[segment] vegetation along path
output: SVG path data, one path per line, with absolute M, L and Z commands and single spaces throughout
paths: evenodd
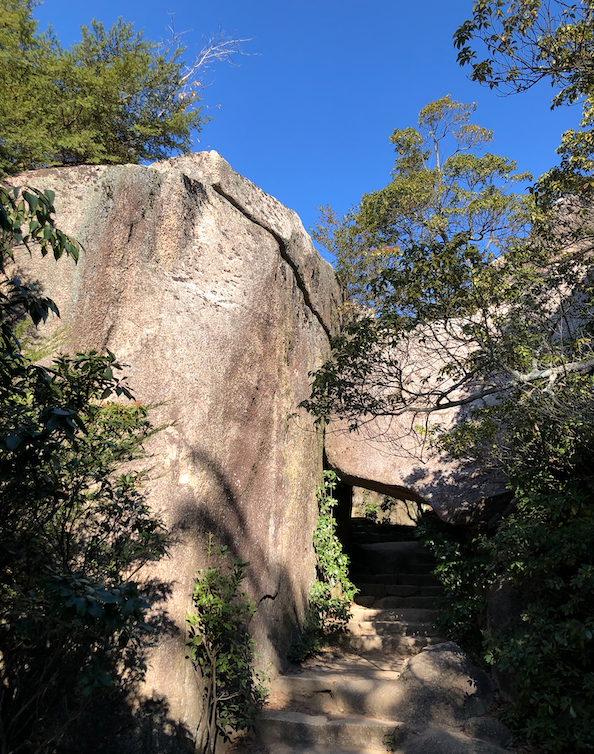
M 442 590 L 432 575 L 433 557 L 416 541 L 390 541 L 400 527 L 373 525 L 354 518 L 351 549 L 354 580 L 359 588 L 348 629 L 337 645 L 274 679 L 266 709 L 260 715 L 251 749 L 265 754 L 350 754 L 392 751 L 407 754 L 502 754 L 510 738 L 508 729 L 488 714 L 493 701 L 493 686 L 485 673 L 474 666 L 456 644 L 442 640 L 433 626 L 437 614 L 434 603 Z

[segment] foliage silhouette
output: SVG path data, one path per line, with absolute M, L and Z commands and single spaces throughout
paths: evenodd
M 142 660 L 148 603 L 134 577 L 142 565 L 165 554 L 166 533 L 159 519 L 150 514 L 143 497 L 144 472 L 130 463 L 141 458 L 143 442 L 153 433 L 145 407 L 133 401 L 125 380 L 116 375 L 122 368 L 113 354 L 81 353 L 73 357 L 59 356 L 47 368 L 28 361 L 15 334 L 15 324 L 26 314 L 36 325 L 58 310 L 55 304 L 35 287 L 11 276 L 15 248 L 23 247 L 59 258 L 64 254 L 77 258 L 80 246 L 54 226 L 52 193 L 0 188 L 0 316 L 0 490 L 3 502 L 0 514 L 0 648 L 0 749 L 4 752 L 53 752 L 72 722 L 80 716 L 94 695 L 111 688 L 132 690 L 144 671 Z
M 267 693 L 262 675 L 254 671 L 254 653 L 255 643 L 250 637 L 247 626 L 257 607 L 246 593 L 239 591 L 249 565 L 238 558 L 228 562 L 228 548 L 222 544 L 215 552 L 212 533 L 209 533 L 206 567 L 198 571 L 193 590 L 194 612 L 187 614 L 190 636 L 188 642 L 189 658 L 202 677 L 204 704 L 201 725 L 198 730 L 196 748 L 205 754 L 214 754 L 219 736 L 228 741 L 233 733 L 253 728 L 256 714 L 261 707 Z

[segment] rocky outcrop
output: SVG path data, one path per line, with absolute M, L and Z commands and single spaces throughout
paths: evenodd
M 339 293 L 331 267 L 319 257 L 296 215 L 232 170 L 215 151 L 169 160 L 149 166 L 90 166 L 44 170 L 16 177 L 12 182 L 55 191 L 58 224 L 86 247 L 78 263 L 23 257 L 18 260 L 24 276 L 37 279 L 60 307 L 61 320 L 46 326 L 46 333 L 61 331 L 63 351 L 111 349 L 128 368 L 129 383 L 138 399 L 154 405 L 152 420 L 163 428 L 149 446 L 152 475 L 148 501 L 164 518 L 174 537 L 169 558 L 151 567 L 151 577 L 162 580 L 170 591 L 164 606 L 170 625 L 151 655 L 144 696 L 166 704 L 168 719 L 190 732 L 195 728 L 201 703 L 193 671 L 185 656 L 185 614 L 191 607 L 192 581 L 203 561 L 206 533 L 211 531 L 235 553 L 250 562 L 248 589 L 260 607 L 252 627 L 262 665 L 279 666 L 303 610 L 314 571 L 312 535 L 317 515 L 315 490 L 322 473 L 322 437 L 298 403 L 309 395 L 308 372 L 318 367 L 329 352 L 328 335 L 334 329 Z M 144 740 L 145 752 L 157 749 Z
M 190 608 L 195 571 L 203 565 L 208 531 L 250 564 L 248 590 L 259 607 L 251 628 L 263 667 L 281 668 L 290 639 L 303 615 L 314 570 L 312 535 L 317 516 L 316 487 L 321 481 L 324 439 L 299 403 L 310 396 L 309 374 L 330 355 L 329 336 L 337 329 L 341 295 L 331 267 L 319 257 L 296 215 L 231 169 L 215 151 L 176 158 L 147 166 L 89 166 L 43 170 L 16 177 L 12 182 L 55 191 L 58 226 L 85 245 L 79 263 L 21 255 L 17 260 L 23 279 L 38 281 L 60 307 L 61 319 L 47 324 L 42 333 L 60 340 L 62 352 L 110 349 L 127 367 L 130 386 L 139 400 L 153 405 L 152 419 L 161 429 L 148 446 L 152 475 L 147 498 L 173 533 L 169 558 L 151 566 L 150 577 L 164 584 L 165 629 L 156 639 L 140 700 L 148 727 L 145 732 L 102 715 L 109 723 L 104 747 L 94 727 L 95 751 L 180 752 L 195 732 L 202 702 L 193 669 L 185 657 L 185 615 Z M 497 480 L 450 465 L 402 418 L 388 427 L 395 442 L 385 444 L 386 427 L 375 422 L 354 435 L 335 422 L 325 434 L 327 459 L 346 482 L 397 498 L 429 503 L 442 515 L 451 517 L 500 490 Z
M 399 692 L 394 700 L 392 711 L 393 718 L 420 727 L 428 726 L 439 727 L 459 725 L 478 715 L 485 714 L 492 703 L 493 685 L 484 671 L 474 666 L 466 654 L 454 642 L 445 642 L 424 649 L 422 652 L 409 660 L 399 678 Z
M 397 499 L 430 505 L 442 518 L 452 523 L 469 524 L 486 523 L 507 506 L 511 497 L 507 491 L 503 477 L 477 467 L 466 467 L 429 444 L 425 430 L 415 426 L 417 419 L 412 413 L 397 417 L 373 419 L 363 423 L 357 431 L 349 431 L 346 421 L 332 420 L 326 430 L 325 445 L 328 462 L 346 484 L 371 490 Z M 444 412 L 429 421 L 444 427 L 453 426 L 458 419 L 456 412 Z
M 447 456 L 434 442 L 440 432 L 450 430 L 469 418 L 473 410 L 491 405 L 496 399 L 462 366 L 471 354 L 471 347 L 465 336 L 462 323 L 449 322 L 448 327 L 417 327 L 409 335 L 374 358 L 372 372 L 361 389 L 375 396 L 386 413 L 374 418 L 370 415 L 348 416 L 346 420 L 334 417 L 326 429 L 326 451 L 329 464 L 338 472 L 343 482 L 396 498 L 428 504 L 443 518 L 453 523 L 485 523 L 509 503 L 504 478 L 478 465 L 469 466 Z M 357 431 L 348 431 L 356 421 Z M 500 380 L 502 388 L 506 384 L 503 376 Z M 454 365 L 459 369 L 453 376 Z

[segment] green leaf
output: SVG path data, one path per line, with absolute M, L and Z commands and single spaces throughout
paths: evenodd
M 21 443 L 21 437 L 13 433 L 9 433 L 6 438 L 6 446 L 9 451 L 15 450 Z

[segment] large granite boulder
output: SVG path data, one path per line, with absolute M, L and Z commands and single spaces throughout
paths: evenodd
M 335 326 L 340 294 L 331 266 L 320 258 L 296 215 L 237 173 L 214 151 L 172 159 L 149 166 L 89 166 L 42 170 L 15 177 L 11 183 L 55 190 L 58 226 L 81 241 L 85 248 L 78 263 L 24 256 L 17 260 L 24 278 L 38 280 L 60 308 L 61 319 L 47 325 L 44 333 L 61 332 L 63 352 L 111 349 L 128 368 L 129 382 L 139 400 L 153 405 L 153 423 L 166 427 L 150 441 L 150 504 L 163 516 L 175 539 L 169 557 L 151 567 L 150 576 L 166 583 L 170 592 L 164 605 L 170 626 L 151 654 L 143 696 L 166 709 L 168 724 L 193 732 L 200 712 L 200 695 L 192 667 L 185 658 L 186 612 L 191 609 L 192 578 L 204 561 L 205 538 L 209 531 L 250 565 L 248 590 L 259 606 L 252 628 L 262 666 L 279 667 L 303 610 L 314 572 L 312 534 L 317 516 L 315 489 L 322 475 L 323 438 L 299 403 L 310 395 L 308 372 L 318 367 L 329 354 L 328 336 Z M 143 738 L 144 752 L 157 750 L 151 742 Z
M 464 324 L 450 321 L 447 327 L 418 327 L 400 341 L 378 354 L 372 352 L 374 371 L 366 377 L 363 392 L 370 391 L 389 414 L 376 417 L 368 415 L 333 417 L 326 429 L 326 450 L 328 461 L 345 483 L 369 489 L 399 499 L 428 504 L 443 518 L 453 523 L 475 523 L 488 521 L 509 502 L 503 477 L 478 465 L 470 466 L 448 456 L 434 442 L 440 431 L 447 432 L 469 418 L 473 410 L 492 405 L 497 399 L 473 376 L 471 365 L 465 373 L 464 363 L 473 350 L 464 332 Z M 452 364 L 460 365 L 460 370 L 452 374 Z M 499 380 L 502 389 L 507 382 L 503 376 Z M 349 431 L 355 422 L 358 426 L 357 431 Z
M 396 685 L 397 689 L 390 711 L 391 717 L 419 728 L 458 726 L 473 718 L 484 714 L 488 711 L 493 700 L 494 687 L 486 673 L 474 665 L 466 654 L 454 642 L 446 642 L 424 649 L 417 655 L 407 661 Z
M 504 477 L 492 470 L 486 471 L 477 466 L 468 467 L 449 457 L 429 443 L 426 429 L 415 426 L 416 416 L 406 414 L 398 417 L 367 419 L 358 430 L 350 431 L 346 420 L 335 419 L 330 422 L 325 433 L 325 446 L 328 463 L 346 484 L 366 489 L 401 500 L 431 506 L 440 517 L 452 523 L 467 524 L 485 524 L 505 509 L 511 499 Z M 460 419 L 455 411 L 437 413 L 428 420 L 429 427 L 436 423 L 442 428 L 452 427 Z

